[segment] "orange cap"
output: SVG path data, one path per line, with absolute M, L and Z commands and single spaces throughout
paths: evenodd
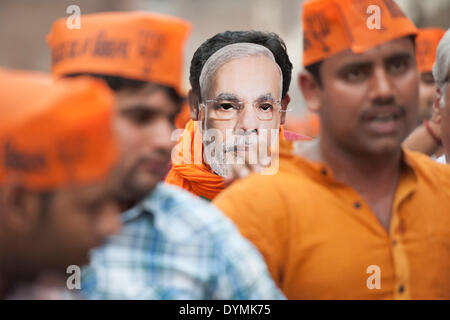
M 190 24 L 178 18 L 157 14 L 141 12 L 109 12 L 95 14 L 81 15 L 80 29 L 69 29 L 66 25 L 66 18 L 59 19 L 54 23 L 47 40 L 52 52 L 52 74 L 58 77 L 75 73 L 91 73 L 118 76 L 166 85 L 174 88 L 180 93 L 183 64 L 183 49 L 185 40 L 190 30 Z
M 417 34 L 417 30 L 413 23 L 407 18 L 393 0 L 311 0 L 303 3 L 302 21 L 304 32 L 303 65 L 307 66 L 320 61 L 345 50 L 350 49 L 355 53 L 361 53 L 373 47 L 400 37 Z M 373 19 L 377 13 L 379 7 L 379 30 Z
M 83 77 L 52 82 L 50 77 L 32 73 L 10 71 L 2 69 L 0 73 L 0 131 L 0 183 L 17 182 L 31 189 L 42 190 L 52 189 L 71 184 L 79 184 L 100 181 L 106 177 L 116 162 L 118 156 L 118 152 L 111 124 L 114 96 L 110 89 L 101 81 Z
M 445 30 L 438 28 L 424 28 L 420 29 L 416 38 L 416 53 L 418 68 L 420 72 L 431 72 L 436 58 L 436 53 L 437 47 L 441 39 L 445 33 Z

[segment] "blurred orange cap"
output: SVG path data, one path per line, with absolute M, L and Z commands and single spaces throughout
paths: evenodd
M 115 137 L 111 127 L 114 95 L 101 81 L 83 77 L 72 79 L 54 81 L 47 75 L 0 69 L 0 134 L 0 182 L 6 184 L 14 182 L 36 190 L 46 190 L 68 185 L 88 183 L 104 179 L 116 163 L 118 152 Z
M 416 38 L 416 53 L 418 68 L 420 72 L 431 72 L 436 58 L 436 53 L 437 47 L 441 39 L 445 33 L 445 30 L 438 28 L 424 28 L 420 29 Z
M 189 23 L 179 18 L 159 14 L 140 12 L 108 12 L 84 15 L 80 16 L 80 29 L 69 29 L 66 25 L 66 18 L 61 18 L 54 23 L 47 39 L 52 52 L 52 74 L 59 77 L 69 74 L 80 73 L 91 73 L 118 76 L 166 85 L 174 88 L 180 93 L 183 65 L 183 52 L 184 44 L 191 27 Z
M 393 0 L 310 0 L 303 3 L 302 21 L 304 33 L 303 58 L 303 65 L 307 66 L 320 61 L 345 50 L 350 49 L 355 53 L 361 53 L 373 47 L 400 37 L 417 34 L 417 30 L 413 23 L 407 18 Z M 375 17 L 379 13 L 379 26 Z

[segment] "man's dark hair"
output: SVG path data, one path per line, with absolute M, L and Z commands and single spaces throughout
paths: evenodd
M 312 75 L 314 79 L 321 88 L 322 86 L 322 79 L 320 74 L 320 70 L 323 62 L 323 60 L 320 61 L 304 67 Z M 414 51 L 415 49 L 415 40 L 416 36 L 415 35 L 406 36 L 412 40 Z
M 195 52 L 192 59 L 190 69 L 190 81 L 193 93 L 200 99 L 201 99 L 200 87 L 199 80 L 202 69 L 204 65 L 210 56 L 220 49 L 228 45 L 236 43 L 252 43 L 264 46 L 271 51 L 274 56 L 276 62 L 279 66 L 283 74 L 283 79 L 282 98 L 284 98 L 288 92 L 291 80 L 292 68 L 292 64 L 289 59 L 285 43 L 278 35 L 274 33 L 255 31 L 224 31 L 226 32 L 219 33 L 204 42 Z
M 75 73 L 66 75 L 66 77 L 88 76 L 97 78 L 101 79 L 115 92 L 123 90 L 127 90 L 136 91 L 141 89 L 150 83 L 149 82 L 117 76 L 105 75 L 101 74 L 83 73 Z M 167 95 L 175 104 L 179 106 L 183 103 L 185 98 L 179 95 L 175 89 L 171 87 L 165 85 L 159 84 L 151 84 L 164 91 Z

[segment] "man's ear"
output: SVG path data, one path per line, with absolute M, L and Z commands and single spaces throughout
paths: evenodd
M 190 109 L 190 115 L 192 120 L 197 121 L 199 116 L 199 97 L 193 93 L 192 88 L 188 93 L 188 98 Z
M 34 228 L 40 220 L 41 202 L 39 194 L 36 192 L 31 191 L 21 186 L 12 184 L 3 188 L 2 197 L 2 202 L 4 205 L 3 223 L 11 230 L 16 233 L 25 234 Z
M 299 73 L 298 80 L 298 84 L 301 91 L 304 97 L 308 110 L 314 113 L 319 113 L 321 106 L 320 97 L 319 92 L 320 94 L 320 87 L 311 73 L 305 70 Z
M 440 107 L 442 95 L 440 88 L 437 88 L 436 91 L 435 99 L 432 108 L 433 108 L 432 121 L 436 123 L 440 124 L 441 120 L 441 116 L 442 108 Z
M 285 124 L 286 116 L 286 111 L 291 99 L 290 98 L 289 94 L 286 94 L 284 98 L 281 101 L 281 108 L 284 112 L 281 113 L 280 120 L 280 125 L 284 125 Z

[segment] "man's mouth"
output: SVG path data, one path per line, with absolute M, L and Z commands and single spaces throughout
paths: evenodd
M 375 134 L 380 135 L 391 134 L 396 132 L 398 127 L 401 123 L 401 119 L 403 119 L 405 115 L 404 109 L 397 107 L 393 108 L 387 108 L 383 110 L 379 110 L 375 109 L 369 112 L 365 118 L 369 130 Z
M 397 120 L 401 117 L 397 114 L 387 113 L 389 114 L 381 114 L 373 117 L 371 121 L 383 122 L 387 122 Z

